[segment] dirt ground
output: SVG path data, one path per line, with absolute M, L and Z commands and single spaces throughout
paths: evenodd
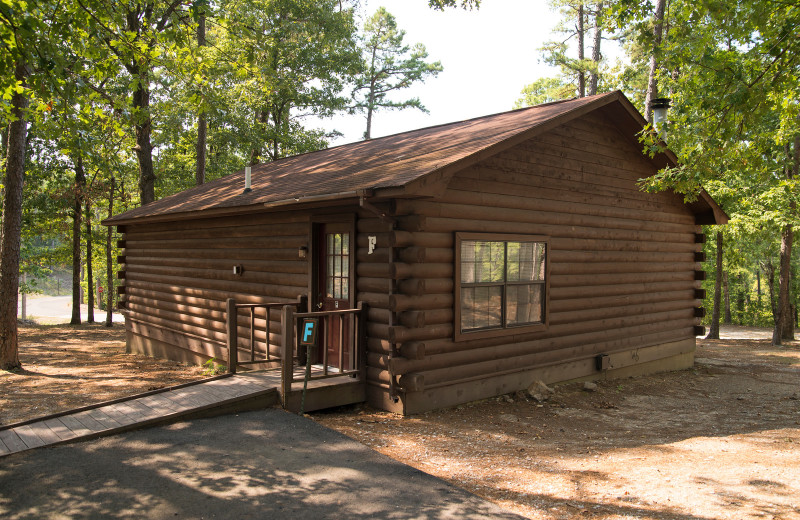
M 773 349 L 767 340 L 720 340 L 699 342 L 695 369 L 651 376 L 599 382 L 595 392 L 584 391 L 582 383 L 557 386 L 551 399 L 541 403 L 521 393 L 407 418 L 363 408 L 316 414 L 315 419 L 389 456 L 458 485 L 530 519 L 761 519 L 800 519 L 800 343 Z
M 800 519 L 800 342 L 774 349 L 753 330 L 734 334 L 746 338 L 699 342 L 695 369 L 598 383 L 596 391 L 586 391 L 581 384 L 557 386 L 548 401 L 539 402 L 522 393 L 406 418 L 360 406 L 313 414 L 314 419 L 398 460 L 449 481 L 531 519 Z M 0 372 L 0 423 L 4 424 L 202 377 L 200 368 L 125 354 L 122 327 L 22 326 L 20 356 L 25 369 L 18 373 Z
M 155 360 L 148 357 L 125 353 L 124 326 L 116 324 L 111 329 L 97 324 L 73 327 L 64 325 L 21 325 L 19 329 L 20 339 L 19 354 L 23 369 L 15 372 L 0 371 L 0 425 L 9 424 L 91 404 L 202 378 L 202 368 L 169 361 Z

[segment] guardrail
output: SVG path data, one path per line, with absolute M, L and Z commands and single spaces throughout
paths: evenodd
M 281 310 L 282 338 L 282 395 L 285 405 L 294 382 L 317 380 L 335 377 L 348 376 L 365 379 L 365 359 L 366 355 L 365 340 L 366 304 L 359 302 L 357 307 L 352 309 L 310 312 L 295 312 L 292 305 L 285 305 Z M 297 378 L 294 374 L 294 363 L 295 333 L 298 329 L 299 320 L 306 318 L 318 319 L 320 333 L 317 339 L 317 348 L 321 349 L 322 358 L 319 363 L 321 368 L 312 373 L 307 370 L 303 378 Z M 337 363 L 332 364 L 328 354 L 329 334 L 335 319 L 338 323 L 336 328 L 339 332 Z M 298 345 L 299 358 L 304 357 Z

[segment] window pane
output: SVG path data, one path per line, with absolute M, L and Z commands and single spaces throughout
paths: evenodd
M 342 277 L 342 281 L 341 298 L 344 299 L 349 299 L 349 277 L 348 277 L 345 272 L 345 277 Z
M 335 253 L 334 246 L 334 234 L 328 234 L 327 237 L 327 254 L 331 255 Z
M 345 255 L 349 255 L 349 234 L 342 234 L 342 254 Z
M 475 241 L 463 241 L 461 244 L 461 283 L 475 283 Z
M 514 325 L 530 323 L 542 323 L 544 310 L 543 300 L 544 288 L 544 284 L 533 284 L 529 285 L 511 285 L 507 287 L 506 325 L 510 326 Z
M 464 240 L 461 244 L 461 283 L 482 283 L 503 281 L 504 277 L 505 242 L 497 242 Z
M 490 287 L 468 287 L 462 288 L 461 295 L 461 329 L 466 330 L 501 326 L 502 298 L 502 286 L 492 286 Z
M 545 270 L 545 244 L 538 242 L 508 242 L 508 281 L 537 281 L 544 280 Z
M 331 274 L 335 276 L 341 276 L 342 274 L 342 264 L 341 266 L 342 257 L 340 256 L 335 256 L 333 257 L 334 261 L 334 268 L 332 273 Z

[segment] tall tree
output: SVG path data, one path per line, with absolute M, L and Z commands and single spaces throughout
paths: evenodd
M 21 367 L 18 354 L 17 306 L 18 301 L 23 185 L 27 127 L 27 110 L 29 102 L 28 94 L 25 90 L 29 69 L 24 56 L 16 55 L 13 62 L 13 77 L 16 83 L 12 88 L 11 111 L 12 120 L 8 127 L 8 142 L 4 188 L 2 239 L 0 243 L 0 370 L 10 370 Z
M 220 80 L 224 82 L 225 101 L 230 107 L 227 124 L 236 127 L 243 145 L 249 145 L 249 164 L 255 164 L 318 149 L 326 145 L 326 134 L 319 130 L 310 130 L 303 127 L 302 120 L 309 115 L 328 117 L 345 108 L 347 100 L 341 94 L 344 84 L 356 69 L 358 58 L 355 42 L 355 23 L 349 3 L 336 0 L 255 0 L 246 3 L 233 0 L 221 4 L 218 17 L 220 28 L 224 30 L 217 42 L 217 58 L 226 68 Z
M 195 181 L 196 185 L 201 185 L 205 182 L 206 168 L 207 128 L 207 116 L 205 106 L 201 103 L 198 116 L 197 127 L 196 168 Z M 201 57 L 203 48 L 206 46 L 206 15 L 210 4 L 208 0 L 200 0 L 195 2 L 194 9 L 196 11 L 197 25 L 197 44 Z
M 540 50 L 544 53 L 543 59 L 547 64 L 560 68 L 562 82 L 574 86 L 575 95 L 579 97 L 596 94 L 601 87 L 601 77 L 602 57 L 601 48 L 604 19 L 603 1 L 587 4 L 581 0 L 551 0 L 551 7 L 559 9 L 562 19 L 553 32 L 561 35 L 563 39 L 547 41 Z M 591 32 L 592 44 L 591 58 L 586 59 L 586 41 Z
M 720 339 L 721 296 L 722 288 L 723 266 L 723 247 L 724 241 L 722 231 L 716 231 L 716 238 L 715 269 L 716 276 L 714 281 L 713 302 L 713 307 L 710 327 L 706 339 Z
M 64 60 L 53 50 L 72 28 L 62 15 L 64 4 L 43 1 L 30 5 L 23 0 L 4 0 L 0 5 L 0 74 L 0 128 L 8 128 L 5 167 L 2 236 L 0 240 L 0 369 L 12 369 L 20 366 L 18 351 L 17 309 L 20 271 L 22 204 L 24 183 L 28 121 L 41 110 L 29 110 L 31 98 L 37 99 L 36 109 L 44 108 L 40 98 L 57 87 L 59 73 L 63 68 Z
M 678 152 L 683 166 L 663 171 L 648 182 L 652 185 L 674 188 L 690 195 L 710 180 L 720 180 L 740 200 L 743 213 L 758 221 L 760 227 L 779 230 L 773 238 L 780 243 L 779 280 L 774 325 L 773 343 L 779 344 L 783 339 L 786 322 L 791 320 L 791 256 L 794 227 L 798 219 L 796 203 L 797 196 L 796 159 L 800 131 L 798 95 L 800 88 L 800 39 L 792 37 L 794 28 L 800 25 L 800 13 L 795 6 L 772 0 L 708 6 L 683 0 L 670 3 L 668 34 L 662 39 L 656 77 L 660 91 L 670 93 L 674 106 L 670 114 L 671 128 L 668 139 L 672 149 Z
M 106 271 L 107 275 L 106 282 L 106 313 L 105 326 L 110 328 L 113 324 L 114 283 L 113 257 L 112 241 L 113 235 L 112 226 L 108 226 L 106 231 L 107 235 L 106 246 Z M 115 179 L 113 172 L 109 180 L 108 193 L 108 207 L 107 218 L 111 218 L 113 214 L 116 179 Z
M 362 38 L 362 53 L 363 65 L 357 76 L 353 90 L 354 110 L 366 113 L 366 128 L 363 139 L 371 139 L 373 114 L 380 109 L 398 109 L 415 108 L 427 113 L 427 110 L 417 97 L 397 102 L 388 98 L 389 94 L 409 87 L 413 84 L 435 76 L 443 70 L 440 62 L 426 62 L 428 54 L 424 45 L 418 43 L 412 46 L 404 43 L 405 31 L 398 29 L 395 17 L 382 6 L 366 21 Z
M 70 324 L 76 325 L 81 323 L 81 315 L 80 308 L 82 301 L 81 274 L 82 270 L 81 253 L 81 227 L 83 212 L 83 203 L 86 191 L 86 178 L 82 154 L 79 149 L 76 154 L 72 159 L 75 176 L 74 189 L 74 200 L 71 214 L 72 219 L 72 312 Z
M 656 0 L 655 10 L 653 16 L 653 27 L 652 50 L 650 56 L 648 74 L 648 82 L 645 99 L 645 119 L 652 124 L 653 121 L 652 116 L 653 112 L 651 106 L 652 100 L 659 97 L 657 76 L 658 72 L 658 58 L 661 53 L 661 48 L 663 36 L 665 10 L 666 8 L 666 0 Z
M 593 66 L 590 70 L 589 86 L 588 95 L 597 95 L 600 75 L 599 69 L 602 58 L 601 48 L 603 29 L 603 16 L 604 10 L 602 0 L 595 5 L 594 16 L 594 25 L 592 43 L 592 50 L 591 59 Z
M 91 59 L 96 63 L 103 63 L 103 71 L 107 73 L 115 66 L 123 68 L 130 77 L 130 114 L 136 142 L 133 148 L 139 164 L 139 181 L 140 201 L 143 206 L 155 200 L 155 183 L 156 177 L 153 162 L 151 95 L 154 73 L 156 65 L 165 65 L 165 59 L 177 55 L 170 52 L 176 43 L 184 43 L 190 33 L 189 0 L 153 0 L 143 3 L 111 3 L 100 0 L 76 0 L 91 21 L 94 31 L 87 35 L 97 39 L 83 50 L 95 47 Z M 92 74 L 99 69 L 92 68 L 82 79 L 91 83 L 97 91 L 103 91 L 101 79 Z M 113 97 L 104 92 L 107 97 Z
M 86 234 L 85 232 L 86 260 L 87 301 L 87 323 L 94 323 L 95 289 L 93 267 L 93 243 L 92 222 L 91 215 L 92 211 L 91 202 L 91 197 L 87 196 L 85 199 L 85 224 Z

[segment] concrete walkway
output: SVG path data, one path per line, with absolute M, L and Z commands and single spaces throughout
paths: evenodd
M 438 519 L 521 519 L 459 488 L 393 460 L 310 420 L 275 408 L 151 428 L 87 442 L 29 451 L 5 457 L 0 468 L 0 517 L 11 520 L 52 518 L 243 519 L 334 519 L 345 518 Z
M 72 295 L 60 296 L 29 295 L 26 304 L 26 319 L 34 321 L 39 324 L 45 324 L 49 325 L 66 323 L 70 322 L 72 314 Z M 106 320 L 107 312 L 96 308 L 94 311 L 94 317 L 96 322 L 101 322 Z M 112 321 L 116 323 L 120 323 L 124 322 L 124 317 L 118 313 L 112 313 Z M 81 307 L 81 317 L 82 321 L 87 320 L 88 306 L 84 303 Z M 21 317 L 21 300 L 18 303 L 18 317 Z

